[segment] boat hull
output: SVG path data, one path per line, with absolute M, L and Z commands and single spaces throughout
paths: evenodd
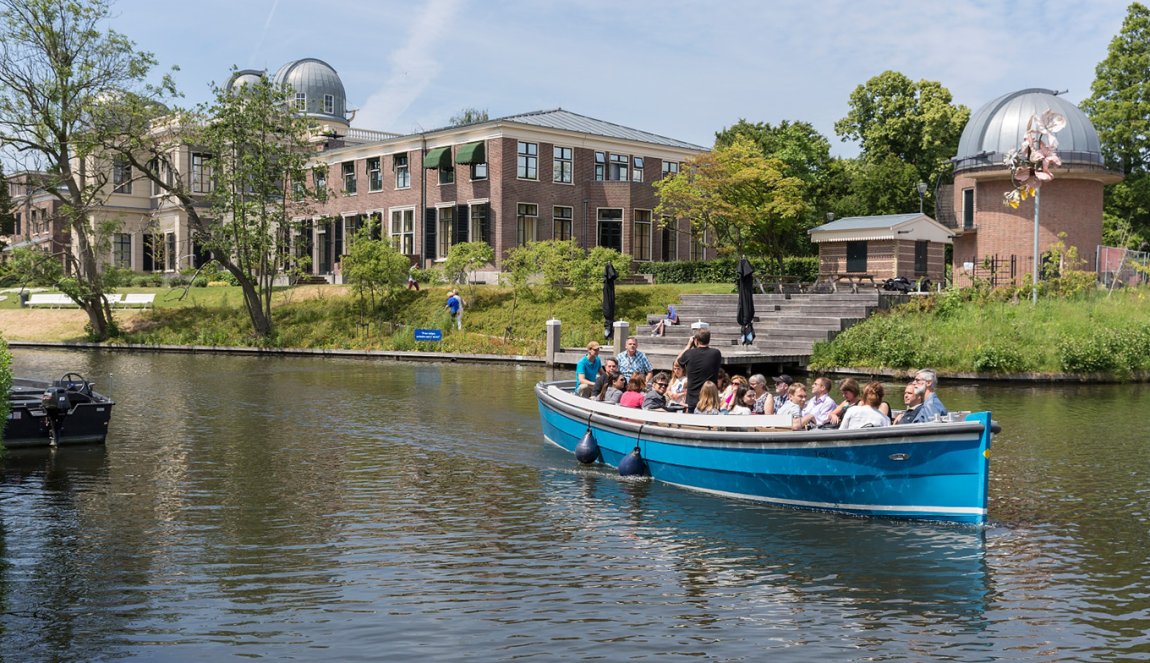
M 823 510 L 862 516 L 874 516 L 980 524 L 985 522 L 991 422 L 989 413 L 970 413 L 964 421 L 842 431 L 780 431 L 747 426 L 754 417 L 729 417 L 701 419 L 693 415 L 673 415 L 692 422 L 738 422 L 742 429 L 673 425 L 665 413 L 659 421 L 645 420 L 645 413 L 592 402 L 568 394 L 561 386 L 541 382 L 536 389 L 545 439 L 572 453 L 589 428 L 593 431 L 604 463 L 615 466 L 637 446 L 652 478 L 691 489 L 796 508 Z
M 21 379 L 16 379 L 9 393 L 9 413 L 0 440 L 5 448 L 13 449 L 86 444 L 103 444 L 106 439 L 114 404 L 112 400 L 94 391 L 85 392 L 65 391 L 64 397 L 68 399 L 67 406 L 54 411 L 44 406 L 40 396 L 47 390 L 53 387 L 53 383 Z

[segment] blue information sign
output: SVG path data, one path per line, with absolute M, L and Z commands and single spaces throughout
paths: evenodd
M 419 341 L 442 341 L 443 331 L 439 329 L 420 329 L 418 328 L 414 330 L 414 340 Z

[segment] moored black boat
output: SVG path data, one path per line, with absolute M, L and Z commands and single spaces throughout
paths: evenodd
M 11 449 L 82 444 L 101 444 L 105 442 L 114 401 L 93 390 L 93 384 L 77 373 L 67 373 L 60 380 L 42 381 L 18 378 L 14 379 L 9 394 L 10 409 L 2 437 L 3 446 Z

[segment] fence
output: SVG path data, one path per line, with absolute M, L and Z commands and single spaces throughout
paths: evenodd
M 1111 289 L 1130 286 L 1145 285 L 1148 281 L 1148 273 L 1150 273 L 1150 253 L 1133 251 L 1121 248 L 1099 246 L 1097 251 L 1098 279 L 1101 284 Z

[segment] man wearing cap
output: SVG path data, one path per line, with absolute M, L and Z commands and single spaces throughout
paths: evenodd
M 774 404 L 774 411 L 778 412 L 789 399 L 789 388 L 794 382 L 793 378 L 787 374 L 782 374 L 774 378 L 775 385 Z
M 683 368 L 687 379 L 686 402 L 689 412 L 693 412 L 698 402 L 700 390 L 705 382 L 709 380 L 717 382 L 722 362 L 722 354 L 718 349 L 709 347 L 710 335 L 709 329 L 703 328 L 691 336 L 686 346 L 675 361 Z
M 599 355 L 600 345 L 592 340 L 587 346 L 587 354 L 577 362 L 576 371 L 578 384 L 576 393 L 585 397 L 591 397 L 601 366 Z

